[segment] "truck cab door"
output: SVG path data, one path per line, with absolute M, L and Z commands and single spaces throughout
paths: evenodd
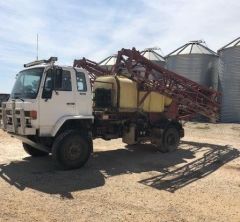
M 78 69 L 75 69 L 76 73 L 76 79 L 75 77 L 76 83 L 76 109 L 77 115 L 88 116 L 92 116 L 92 94 L 90 82 L 88 75 L 82 71 Z
M 71 68 L 56 68 L 54 69 L 52 68 L 47 70 L 45 77 L 42 93 L 39 104 L 40 116 L 39 115 L 40 135 L 42 136 L 46 135 L 51 135 L 53 128 L 59 119 L 65 116 L 71 115 L 76 115 L 76 106 L 74 88 L 73 86 L 75 81 L 73 81 L 75 77 Z

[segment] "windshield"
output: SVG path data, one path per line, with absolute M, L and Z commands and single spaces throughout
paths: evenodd
M 20 72 L 17 76 L 17 78 L 11 94 L 11 98 L 16 99 L 35 99 L 37 96 L 40 83 L 42 75 L 44 68 L 34 68 L 32 69 L 24 70 Z

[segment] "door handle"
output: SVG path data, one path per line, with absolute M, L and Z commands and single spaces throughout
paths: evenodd
M 66 103 L 66 105 L 75 105 L 75 103 L 71 102 L 73 103 Z

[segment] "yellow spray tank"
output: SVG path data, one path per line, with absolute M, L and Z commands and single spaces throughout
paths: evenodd
M 95 108 L 111 108 L 119 111 L 120 112 L 133 112 L 137 111 L 150 112 L 163 112 L 165 107 L 171 105 L 172 99 L 155 92 L 152 92 L 147 95 L 143 103 L 138 106 L 138 105 L 147 92 L 139 91 L 137 85 L 137 83 L 125 77 L 119 76 L 101 76 L 96 79 L 93 86 L 93 91 L 95 95 Z

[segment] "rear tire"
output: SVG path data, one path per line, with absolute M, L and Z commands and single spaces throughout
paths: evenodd
M 161 146 L 159 148 L 160 151 L 165 153 L 167 152 L 171 152 L 175 151 L 178 147 L 180 141 L 180 137 L 179 132 L 175 127 L 170 127 L 166 129 L 163 134 L 163 137 Z
M 23 147 L 25 151 L 25 152 L 34 157 L 36 157 L 47 156 L 49 153 L 39 150 L 33 147 L 28 144 L 24 143 L 22 143 Z
M 60 134 L 55 140 L 52 149 L 52 156 L 58 168 L 65 170 L 74 169 L 82 167 L 88 160 L 90 156 L 91 152 L 91 145 L 89 144 L 88 139 L 83 137 L 79 131 L 73 130 L 69 130 Z

